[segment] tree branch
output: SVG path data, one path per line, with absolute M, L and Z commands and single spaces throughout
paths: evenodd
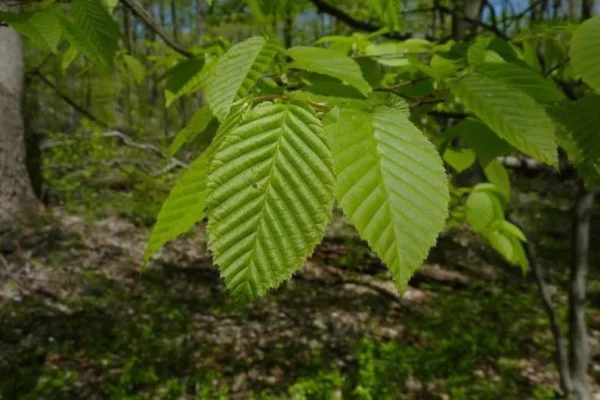
M 188 58 L 193 57 L 193 53 L 189 52 L 173 40 L 159 23 L 155 21 L 151 14 L 146 11 L 143 6 L 139 4 L 136 0 L 120 0 L 123 5 L 129 9 L 152 31 L 162 38 L 167 45 L 180 54 Z
M 317 13 L 325 13 L 334 17 L 348 26 L 355 29 L 368 32 L 376 32 L 382 29 L 384 27 L 364 21 L 359 20 L 342 10 L 330 4 L 324 0 L 309 0 L 317 9 Z M 396 40 L 405 40 L 413 37 L 413 33 L 389 33 L 382 35 L 388 38 Z M 431 12 L 435 10 L 433 7 L 428 7 L 403 12 L 403 14 L 426 12 Z M 426 35 L 427 40 L 437 40 L 439 39 Z
M 143 143 L 139 143 L 135 141 L 121 129 L 112 128 L 105 122 L 99 119 L 89 111 L 82 107 L 69 97 L 63 93 L 39 71 L 35 71 L 34 76 L 38 77 L 41 81 L 54 91 L 56 95 L 80 113 L 101 127 L 112 130 L 103 133 L 102 137 L 114 137 L 119 139 L 127 146 L 153 153 L 158 156 L 165 159 L 170 160 L 170 165 L 174 165 L 169 170 L 173 169 L 173 167 L 188 168 L 188 164 L 170 156 L 170 155 L 154 145 Z M 55 143 L 51 145 L 42 145 L 42 148 L 48 148 L 57 144 Z
M 557 312 L 552 302 L 551 296 L 546 285 L 545 278 L 545 272 L 542 266 L 538 262 L 536 255 L 535 246 L 530 235 L 527 231 L 522 223 L 512 214 L 508 214 L 507 219 L 519 228 L 525 234 L 527 241 L 525 244 L 525 253 L 538 289 L 539 294 L 547 314 L 555 344 L 555 354 L 557 366 L 559 371 L 560 383 L 563 394 L 569 394 L 572 390 L 572 386 L 570 370 L 567 354 L 566 341 L 562 333 Z

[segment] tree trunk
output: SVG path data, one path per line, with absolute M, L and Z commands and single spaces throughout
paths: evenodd
M 591 211 L 594 201 L 594 193 L 586 191 L 581 184 L 574 206 L 573 237 L 573 263 L 571 269 L 569 292 L 569 361 L 574 394 L 580 400 L 587 400 L 591 398 L 587 382 L 587 374 L 590 355 L 585 317 L 586 281 L 589 260 L 590 224 Z
M 39 204 L 34 194 L 26 166 L 24 121 L 22 112 L 23 100 L 24 70 L 23 49 L 20 35 L 12 28 L 5 26 L 0 26 L 0 222 L 10 222 L 22 214 L 28 207 L 35 208 Z

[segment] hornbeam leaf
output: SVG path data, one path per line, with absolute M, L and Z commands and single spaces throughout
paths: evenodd
M 575 31 L 571 40 L 571 45 L 570 54 L 574 71 L 582 77 L 584 81 L 592 87 L 596 92 L 600 93 L 600 15 L 583 22 Z
M 330 216 L 334 195 L 334 177 L 331 152 L 326 143 L 319 120 L 311 109 L 303 103 L 264 103 L 249 112 L 245 120 L 225 137 L 211 161 L 208 182 L 210 194 L 207 201 L 209 248 L 231 293 L 239 300 L 246 301 L 264 294 L 267 290 L 276 286 L 299 269 L 321 239 Z
M 190 230 L 196 223 L 204 218 L 207 186 L 207 179 L 208 157 L 205 153 L 195 160 L 182 175 L 171 191 L 167 199 L 163 204 L 155 225 L 148 240 L 144 256 L 144 262 L 149 261 L 151 257 L 162 245 L 176 237 Z
M 404 291 L 412 274 L 421 264 L 443 227 L 448 211 L 449 196 L 447 179 L 441 159 L 433 144 L 411 123 L 407 115 L 385 106 L 378 106 L 370 113 L 355 110 L 343 109 L 338 122 L 326 126 L 332 149 L 337 177 L 337 198 L 348 219 L 355 225 L 362 238 L 366 240 L 392 272 L 399 292 Z
M 16 14 L 7 12 L 0 11 L 0 20 L 5 20 L 17 31 L 24 36 L 31 40 L 34 45 L 43 49 L 47 49 L 54 53 L 56 51 L 62 35 L 62 29 L 59 18 L 51 11 L 24 12 Z
M 95 62 L 105 65 L 111 65 L 118 48 L 118 42 L 120 38 L 120 31 L 118 26 L 110 14 L 101 0 L 73 0 L 71 6 L 73 13 L 73 19 L 61 18 L 62 23 L 67 37 L 71 44 L 87 57 Z
M 215 121 L 212 111 L 208 105 L 204 105 L 194 114 L 188 123 L 175 137 L 169 148 L 169 154 L 174 155 L 182 145 L 191 141 L 199 134 L 205 132 L 211 123 L 211 122 Z M 210 134 L 210 130 L 214 133 L 216 129 L 208 130 Z M 212 125 L 217 126 L 214 122 Z
M 272 62 L 278 53 L 282 51 L 276 40 L 268 40 L 263 37 L 253 37 L 245 41 L 232 46 L 220 59 L 214 70 L 212 78 L 208 83 L 206 95 L 215 116 L 221 120 L 229 113 L 231 105 L 234 101 L 247 95 L 262 75 L 267 72 Z
M 587 188 L 600 188 L 600 95 L 585 96 L 576 102 L 566 102 L 562 103 L 554 109 L 552 114 L 555 120 L 559 124 L 558 139 L 561 146 L 567 150 L 569 158 L 583 178 Z
M 450 84 L 451 89 L 461 102 L 484 122 L 499 136 L 521 151 L 552 165 L 557 165 L 558 161 L 557 150 L 554 134 L 554 126 L 542 107 L 532 98 L 521 91 L 499 81 L 477 73 L 471 73 Z
M 371 90 L 370 86 L 363 76 L 359 65 L 353 59 L 349 57 L 329 49 L 303 46 L 288 48 L 287 53 L 294 61 L 289 64 L 289 68 L 299 69 L 317 73 L 334 77 L 358 89 L 364 94 L 368 94 Z
M 167 199 L 163 204 L 149 238 L 144 256 L 144 262 L 149 261 L 152 255 L 162 246 L 169 241 L 188 231 L 199 221 L 205 217 L 205 206 L 207 194 L 207 176 L 208 164 L 223 141 L 231 132 L 233 128 L 243 121 L 246 115 L 247 103 L 240 102 L 233 105 L 231 113 L 222 123 L 216 133 L 213 141 L 203 154 L 197 158 L 181 176 L 172 189 Z
M 541 104 L 550 103 L 555 103 L 564 99 L 564 95 L 560 92 L 552 82 L 542 77 L 542 75 L 528 68 L 509 63 L 498 63 L 482 62 L 475 67 L 475 71 L 483 75 L 501 82 L 507 85 L 522 91 L 534 99 Z

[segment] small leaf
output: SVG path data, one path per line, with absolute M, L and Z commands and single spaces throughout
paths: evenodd
M 351 58 L 328 49 L 313 47 L 307 47 L 302 46 L 298 47 L 293 47 L 287 50 L 287 54 L 295 61 L 289 64 L 289 68 L 299 69 L 331 76 L 357 88 L 364 94 L 368 94 L 371 90 L 370 86 L 363 77 L 359 65 Z
M 573 67 L 576 73 L 580 75 L 587 84 L 600 94 L 600 16 L 596 16 L 582 23 L 575 31 L 571 40 L 570 56 Z
M 483 169 L 485 177 L 488 181 L 496 186 L 499 192 L 501 192 L 504 197 L 506 204 L 510 198 L 511 185 L 510 180 L 508 173 L 506 169 L 498 160 L 494 159 L 487 164 Z
M 380 19 L 390 30 L 395 31 L 399 30 L 401 28 L 400 21 L 400 14 L 401 0 L 374 0 L 373 2 L 376 11 Z
M 123 55 L 123 60 L 127 68 L 131 73 L 135 81 L 139 84 L 143 82 L 145 75 L 145 70 L 143 66 L 138 59 L 130 55 Z
M 554 126 L 542 107 L 526 94 L 499 81 L 476 73 L 471 73 L 450 84 L 451 89 L 463 104 L 482 120 L 499 136 L 507 141 L 517 149 L 542 161 L 556 166 L 558 162 L 557 149 L 554 134 Z
M 515 237 L 519 240 L 523 242 L 527 242 L 527 240 L 523 232 L 522 232 L 520 228 L 508 221 L 504 220 L 501 224 L 500 229 L 504 232 Z
M 215 116 L 221 120 L 229 113 L 231 105 L 234 101 L 247 95 L 254 86 L 263 73 L 268 71 L 270 66 L 274 59 L 282 50 L 275 39 L 268 40 L 263 37 L 253 37 L 231 47 L 221 58 L 216 66 L 212 77 L 208 83 L 206 96 Z
M 474 152 L 470 149 L 455 149 L 448 147 L 444 152 L 443 158 L 446 163 L 452 167 L 455 171 L 459 173 L 464 171 L 470 167 L 475 161 L 476 157 Z
M 468 222 L 476 233 L 482 233 L 488 230 L 498 221 L 504 220 L 504 211 L 502 201 L 497 193 L 485 190 L 473 190 L 469 196 L 466 203 L 466 217 Z
M 75 59 L 79 54 L 77 50 L 72 46 L 70 46 L 64 54 L 63 52 L 63 54 L 61 62 L 61 71 L 64 72 L 66 71 Z
M 420 266 L 444 225 L 448 210 L 449 193 L 447 180 L 442 161 L 433 144 L 413 125 L 405 114 L 384 106 L 378 106 L 370 113 L 343 108 L 338 122 L 326 126 L 332 148 L 337 176 L 337 198 L 347 217 L 358 230 L 361 237 L 367 241 L 392 272 L 399 292 L 404 291 L 413 272 Z

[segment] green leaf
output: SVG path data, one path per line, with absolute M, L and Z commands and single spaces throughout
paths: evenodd
M 444 150 L 443 160 L 454 169 L 458 173 L 462 172 L 470 167 L 475 161 L 476 157 L 474 151 L 470 149 L 455 149 L 448 147 Z
M 176 100 L 185 95 L 191 94 L 204 88 L 214 70 L 216 63 L 206 59 L 204 55 L 199 55 L 183 60 L 167 72 L 168 78 L 165 89 L 166 107 L 170 107 Z
M 145 75 L 145 71 L 144 67 L 137 58 L 130 55 L 125 54 L 123 57 L 123 61 L 128 70 L 130 71 L 135 80 L 139 85 L 144 79 Z
M 368 45 L 365 49 L 365 54 L 373 57 L 378 62 L 383 65 L 390 66 L 401 66 L 411 64 L 407 57 L 409 54 L 414 52 L 421 53 L 431 52 L 433 49 L 433 44 L 425 39 L 409 39 L 401 42 L 391 42 L 372 44 Z
M 374 0 L 373 2 L 376 11 L 381 21 L 388 27 L 393 31 L 398 31 L 401 27 L 400 20 L 400 16 L 401 0 Z
M 494 159 L 487 164 L 483 169 L 485 177 L 488 181 L 496 186 L 499 192 L 501 192 L 504 197 L 506 204 L 510 198 L 511 185 L 510 180 L 508 173 L 506 169 L 499 161 Z
M 364 94 L 368 94 L 372 89 L 362 75 L 360 67 L 354 60 L 349 57 L 328 49 L 313 47 L 299 46 L 301 47 L 293 47 L 287 50 L 287 53 L 294 61 L 289 64 L 289 68 L 299 69 L 331 76 L 359 89 Z
M 282 51 L 276 40 L 268 40 L 263 37 L 253 37 L 245 41 L 232 46 L 221 58 L 216 66 L 212 77 L 208 83 L 206 94 L 209 103 L 216 117 L 221 120 L 229 113 L 231 105 L 234 101 L 247 95 L 262 75 L 267 72 L 276 55 Z
M 489 190 L 474 190 L 470 194 L 466 202 L 466 219 L 476 233 L 482 233 L 487 231 L 498 221 L 504 220 L 504 212 L 503 203 L 498 192 Z
M 450 84 L 450 88 L 463 104 L 482 120 L 499 136 L 521 151 L 552 165 L 557 165 L 558 161 L 557 150 L 554 134 L 554 126 L 542 107 L 535 100 L 519 90 L 513 88 L 497 80 L 475 73 L 471 73 Z
M 599 134 L 600 120 L 600 96 L 592 95 L 583 98 L 576 102 L 563 102 L 553 110 L 553 117 L 559 125 L 558 134 L 559 143 L 567 152 L 571 161 L 583 178 L 587 187 L 591 188 L 600 187 L 600 138 Z
M 62 36 L 63 29 L 57 16 L 51 11 L 24 12 L 17 14 L 0 11 L 0 20 L 6 21 L 19 33 L 30 40 L 33 45 L 44 50 L 48 50 L 55 53 Z
M 175 137 L 169 148 L 169 154 L 174 155 L 182 145 L 191 141 L 200 134 L 208 130 L 208 136 L 215 133 L 218 124 L 213 115 L 212 111 L 208 105 L 204 105 L 194 114 L 188 123 Z M 206 129 L 211 125 L 212 125 L 211 129 Z
M 154 253 L 167 242 L 188 231 L 199 221 L 203 219 L 205 215 L 204 211 L 207 191 L 207 170 L 208 158 L 206 153 L 196 159 L 177 181 L 163 205 L 150 235 L 144 255 L 144 263 L 148 262 Z
M 404 291 L 412 273 L 419 267 L 442 229 L 448 212 L 448 185 L 442 161 L 436 149 L 412 123 L 405 114 L 384 106 L 378 106 L 370 113 L 346 109 L 341 110 L 339 122 L 326 126 L 333 153 L 338 182 L 336 191 L 338 200 L 348 218 L 357 229 L 362 238 L 368 242 L 392 272 L 399 291 Z
M 521 266 L 524 273 L 526 272 L 528 265 L 527 259 L 521 242 L 514 236 L 502 230 L 496 230 L 488 232 L 484 235 L 492 247 L 499 253 L 509 262 L 512 264 Z
M 527 242 L 527 240 L 524 234 L 521 230 L 520 228 L 508 221 L 504 220 L 500 225 L 500 229 L 505 233 L 511 235 L 515 237 L 519 240 L 523 242 Z
M 73 0 L 71 4 L 71 8 L 73 12 L 73 19 L 61 18 L 61 22 L 65 30 L 65 34 L 72 45 L 89 59 L 96 63 L 103 65 L 111 65 L 117 50 L 120 37 L 119 27 L 100 0 Z
M 573 67 L 576 73 L 580 75 L 585 82 L 593 88 L 596 92 L 600 93 L 600 15 L 586 21 L 579 26 L 574 33 L 571 42 L 570 56 Z
M 471 118 L 467 118 L 456 125 L 450 128 L 446 132 L 446 136 L 450 139 L 458 136 L 462 137 L 475 152 L 480 164 L 483 168 L 498 157 L 504 155 L 511 153 L 514 149 L 504 140 L 498 137 L 498 135 L 482 122 Z
M 210 164 L 208 210 L 209 222 L 208 227 L 209 247 L 230 291 L 238 300 L 247 301 L 264 293 L 286 279 L 299 269 L 321 239 L 330 216 L 334 195 L 334 178 L 331 154 L 322 132 L 321 123 L 310 108 L 300 103 L 262 103 L 248 114 L 247 118 L 224 139 Z
M 516 89 L 520 90 L 542 104 L 555 103 L 564 99 L 564 95 L 559 91 L 551 81 L 543 78 L 540 74 L 535 72 L 530 69 L 510 63 L 502 63 L 504 64 L 482 62 L 475 67 L 475 71 L 482 75 L 496 80 Z
M 75 59 L 79 54 L 79 53 L 75 47 L 71 46 L 63 53 L 61 61 L 61 71 L 64 72 L 66 71 Z
M 537 51 L 537 43 L 528 41 L 523 41 L 523 57 L 526 64 L 535 71 L 540 72 L 542 69 L 538 58 Z

